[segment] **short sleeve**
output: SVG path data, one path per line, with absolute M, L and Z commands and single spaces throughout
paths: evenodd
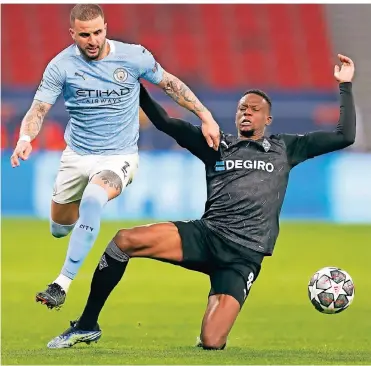
M 34 99 L 53 105 L 58 97 L 62 92 L 64 84 L 64 78 L 61 72 L 56 64 L 51 62 L 49 63 L 44 72 L 43 77 L 36 92 Z
M 155 60 L 153 56 L 146 48 L 142 47 L 140 62 L 139 68 L 140 72 L 139 77 L 144 79 L 154 84 L 159 84 L 163 77 L 163 69 L 159 63 Z

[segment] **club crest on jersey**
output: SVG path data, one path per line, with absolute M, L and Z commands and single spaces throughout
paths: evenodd
M 271 146 L 271 144 L 267 141 L 269 140 L 264 139 L 264 142 L 263 140 L 262 145 L 265 151 L 268 152 Z
M 123 68 L 119 68 L 114 71 L 113 76 L 116 81 L 121 83 L 125 82 L 128 77 L 128 75 L 127 71 Z

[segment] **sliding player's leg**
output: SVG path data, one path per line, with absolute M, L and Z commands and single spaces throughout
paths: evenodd
M 112 290 L 116 287 L 124 274 L 130 258 L 145 257 L 167 262 L 194 270 L 205 272 L 207 259 L 207 254 L 204 249 L 203 233 L 198 224 L 191 222 L 179 222 L 175 223 L 169 222 L 136 227 L 131 229 L 121 229 L 109 244 L 102 256 L 93 276 L 90 293 L 84 311 L 77 322 L 71 322 L 71 327 L 65 332 L 48 343 L 48 348 L 61 348 L 70 347 L 79 342 L 93 341 L 99 339 L 101 334 L 98 324 L 98 318 L 101 311 Z M 185 230 L 187 233 L 186 240 L 184 234 Z
M 215 270 L 210 276 L 211 286 L 207 308 L 202 321 L 200 337 L 197 346 L 201 347 L 207 350 L 223 350 L 226 345 L 228 336 L 246 299 L 249 294 L 251 286 L 258 275 L 260 270 L 260 265 L 248 262 L 243 264 L 240 263 L 227 265 Z
M 214 285 L 211 290 L 209 295 L 207 307 L 202 321 L 201 330 L 198 346 L 210 350 L 221 350 L 225 348 L 228 336 L 244 302 L 244 290 L 246 286 L 242 277 L 228 270 L 224 270 L 211 274 L 211 281 Z M 232 281 L 234 281 L 233 286 L 231 289 Z M 239 294 L 240 290 L 242 294 Z
M 124 274 L 128 264 L 130 257 L 146 257 L 174 262 L 178 262 L 182 260 L 183 256 L 181 240 L 176 227 L 173 223 L 161 223 L 150 225 L 120 230 L 109 244 L 102 256 L 93 276 L 89 297 L 84 310 L 79 320 L 71 323 L 71 327 L 65 332 L 48 343 L 48 348 L 63 348 L 70 347 L 77 343 L 83 342 L 87 343 L 98 340 L 101 336 L 101 331 L 98 325 L 98 318 L 101 311 L 112 290 L 116 287 Z

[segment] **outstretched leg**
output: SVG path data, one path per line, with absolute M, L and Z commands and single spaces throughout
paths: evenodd
M 98 340 L 101 334 L 98 324 L 98 317 L 107 299 L 112 291 L 120 281 L 126 269 L 128 262 L 131 257 L 145 257 L 167 261 L 174 263 L 180 262 L 183 258 L 182 242 L 176 226 L 172 223 L 162 223 L 120 230 L 106 248 L 94 273 L 91 284 L 91 288 L 87 303 L 83 312 L 78 322 L 71 322 L 71 327 L 65 332 L 48 343 L 48 348 L 59 348 L 70 347 L 79 342 L 85 342 L 85 338 L 91 341 Z
M 172 223 L 161 223 L 120 230 L 108 245 L 95 271 L 91 285 L 91 289 L 87 303 L 79 322 L 79 326 L 83 329 L 91 329 L 96 325 L 100 312 L 111 292 L 121 279 L 125 271 L 127 265 L 130 258 L 135 257 L 144 257 L 163 260 L 167 260 L 173 262 L 180 262 L 183 257 L 182 243 L 176 226 Z

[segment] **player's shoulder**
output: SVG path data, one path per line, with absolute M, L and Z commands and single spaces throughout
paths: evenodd
M 283 139 L 283 134 L 279 133 L 281 134 L 272 134 L 269 136 L 269 140 L 270 140 L 274 142 L 282 141 L 284 138 Z
M 273 134 L 268 137 L 269 142 L 273 145 L 280 146 L 278 147 L 286 148 L 287 146 L 287 141 L 286 136 L 287 134 L 280 133 L 278 134 Z
M 119 56 L 120 56 L 141 57 L 147 51 L 145 47 L 139 44 L 137 44 L 127 43 L 115 40 L 109 40 L 109 42 L 113 44 L 115 48 L 115 53 Z
M 69 62 L 71 60 L 75 57 L 76 57 L 76 47 L 78 47 L 74 44 L 72 44 L 58 53 L 55 57 L 50 60 L 49 65 L 52 66 L 59 66 L 65 62 Z
M 235 143 L 237 140 L 237 136 L 235 136 L 231 134 L 224 133 L 222 130 L 220 134 L 221 138 L 220 140 L 222 144 L 223 143 L 224 143 L 228 145 Z
M 280 134 L 275 134 L 270 136 L 271 140 L 284 146 L 287 148 L 302 141 L 305 141 L 301 139 L 306 135 L 299 134 L 279 133 Z

